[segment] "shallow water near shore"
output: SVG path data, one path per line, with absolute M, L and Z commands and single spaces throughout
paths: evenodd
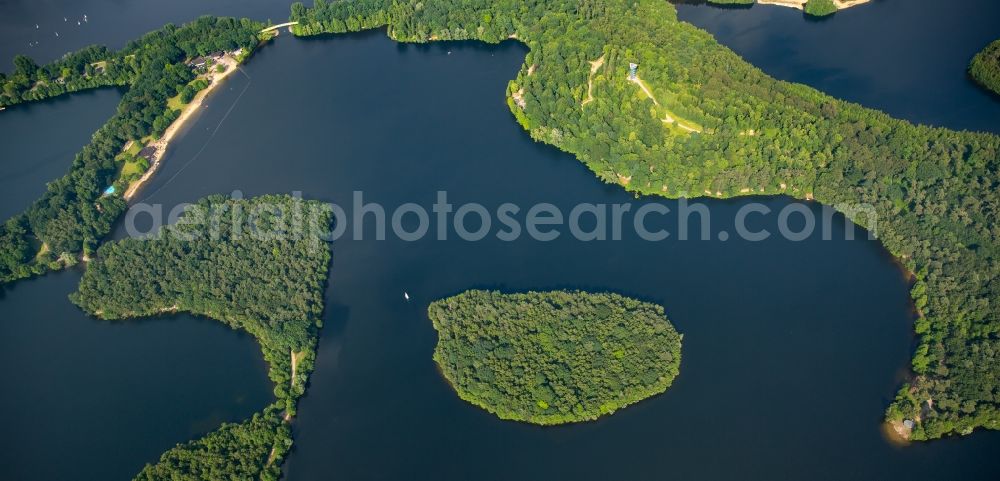
M 998 432 L 981 432 L 968 437 L 900 447 L 884 439 L 879 421 L 908 364 L 912 346 L 912 318 L 906 278 L 875 240 L 844 241 L 844 221 L 836 221 L 831 241 L 684 241 L 644 242 L 627 233 L 623 241 L 582 243 L 563 236 L 552 242 L 504 242 L 339 240 L 332 245 L 334 256 L 316 371 L 295 423 L 296 448 L 286 463 L 287 479 L 664 479 L 993 479 L 1000 466 Z M 575 158 L 530 140 L 504 104 L 504 89 L 523 61 L 526 48 L 512 41 L 496 46 L 467 42 L 420 46 L 395 44 L 382 31 L 314 39 L 282 38 L 260 50 L 244 68 L 248 77 L 232 76 L 168 153 L 162 170 L 136 198 L 170 207 L 208 195 L 239 190 L 246 196 L 301 191 L 304 197 L 348 205 L 355 189 L 391 210 L 407 201 L 431 205 L 440 189 L 455 203 L 480 202 L 492 210 L 502 202 L 550 202 L 566 210 L 578 203 L 644 203 L 615 186 L 604 185 Z M 4 400 L 6 412 L 20 414 L 0 443 L 0 477 L 14 479 L 125 479 L 173 444 L 265 407 L 271 394 L 254 341 L 215 322 L 187 318 L 111 324 L 90 320 L 66 301 L 80 274 L 73 271 L 19 283 L 0 299 L 0 347 L 13 384 Z M 472 287 L 514 290 L 565 288 L 609 290 L 661 304 L 684 338 L 682 372 L 668 392 L 593 423 L 550 428 L 501 421 L 457 398 L 431 359 L 436 338 L 425 311 L 431 301 Z M 729 227 L 741 205 L 758 200 L 777 211 L 793 201 L 782 197 L 704 202 L 711 209 L 713 232 Z M 922 106 L 943 125 L 950 113 Z M 67 459 L 63 472 L 48 459 Z M 978 129 L 989 130 L 989 118 L 980 118 Z M 752 227 L 773 227 L 773 216 Z

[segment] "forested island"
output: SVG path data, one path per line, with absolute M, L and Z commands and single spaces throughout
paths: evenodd
M 665 317 L 662 307 L 613 294 L 572 291 L 530 292 L 522 294 L 505 294 L 494 291 L 472 290 L 432 303 L 427 310 L 439 337 L 434 357 L 443 374 L 463 399 L 504 419 L 547 425 L 589 421 L 665 391 L 679 372 L 681 356 L 681 337 Z
M 184 214 L 175 225 L 165 227 L 153 239 L 129 239 L 103 244 L 88 265 L 77 292 L 70 299 L 87 312 L 101 319 L 120 320 L 182 312 L 213 318 L 252 335 L 260 343 L 273 383 L 276 402 L 241 424 L 228 424 L 198 440 L 179 445 L 163 455 L 158 463 L 148 466 L 137 476 L 137 480 L 188 479 L 278 479 L 281 463 L 293 443 L 288 425 L 314 366 L 315 351 L 324 305 L 324 290 L 331 258 L 329 247 L 318 235 L 329 230 L 334 217 L 326 204 L 283 196 L 266 196 L 248 200 L 234 200 L 221 195 L 203 199 Z
M 969 73 L 975 81 L 985 88 L 1000 96 L 1000 40 L 996 40 L 976 55 L 974 57 L 970 64 Z
M 864 228 L 871 220 L 857 215 L 849 206 L 868 203 L 878 215 L 880 241 L 914 277 L 912 296 L 918 316 L 914 326 L 919 338 L 912 362 L 913 375 L 886 412 L 887 422 L 913 424 L 910 439 L 930 439 L 953 433 L 967 434 L 977 427 L 1000 428 L 1000 288 L 996 238 L 1000 233 L 997 164 L 1000 159 L 1000 136 L 915 125 L 827 95 L 803 85 L 777 81 L 751 65 L 703 31 L 678 20 L 673 5 L 657 0 L 560 0 L 537 2 L 471 0 L 409 1 L 365 0 L 329 3 L 319 0 L 311 9 L 299 4 L 292 5 L 293 32 L 303 36 L 387 27 L 390 37 L 399 41 L 476 40 L 497 43 L 513 37 L 530 47 L 524 66 L 508 87 L 508 105 L 518 122 L 535 138 L 575 155 L 604 180 L 637 193 L 670 197 L 692 196 L 787 195 L 837 207 Z M 635 79 L 628 78 L 629 62 L 639 64 Z
M 728 197 L 753 194 L 788 195 L 836 206 L 862 227 L 871 221 L 850 210 L 849 205 L 870 204 L 877 211 L 882 244 L 914 275 L 915 329 L 920 338 L 912 362 L 913 375 L 886 412 L 889 422 L 914 426 L 903 434 L 913 439 L 929 439 L 982 427 L 1000 429 L 1000 323 L 997 242 L 999 136 L 916 125 L 828 96 L 806 86 L 773 80 L 695 27 L 678 21 L 673 6 L 658 0 L 557 0 L 525 3 L 512 0 L 359 0 L 292 7 L 293 32 L 303 36 L 387 27 L 390 37 L 401 41 L 476 40 L 496 43 L 513 37 L 531 48 L 523 68 L 508 87 L 508 107 L 533 138 L 574 154 L 602 179 L 643 195 Z M 119 157 L 128 141 L 154 134 L 158 118 L 168 115 L 168 100 L 182 92 L 192 77 L 181 66 L 188 59 L 217 49 L 251 51 L 260 40 L 257 21 L 205 18 L 179 28 L 171 25 L 147 35 L 118 52 L 92 47 L 44 68 L 19 57 L 14 74 L 2 77 L 2 106 L 86 88 L 111 85 L 128 86 L 117 112 L 75 159 L 68 175 L 51 183 L 42 198 L 0 227 L 0 281 L 7 282 L 73 263 L 78 253 L 89 255 L 126 207 L 122 197 L 102 193 L 120 179 Z M 636 78 L 628 79 L 628 63 L 639 64 Z
M 113 52 L 103 47 L 88 47 L 43 67 L 24 56 L 15 57 L 15 70 L 10 76 L 0 75 L 0 106 L 44 99 L 79 90 L 108 86 L 126 87 L 115 115 L 95 133 L 91 141 L 75 156 L 68 174 L 47 184 L 46 192 L 25 211 L 0 225 L 0 284 L 74 264 L 81 255 L 88 257 L 127 207 L 122 193 L 149 165 L 138 158 L 138 147 L 160 136 L 177 117 L 186 92 L 205 87 L 195 81 L 196 74 L 186 61 L 213 52 L 239 52 L 240 61 L 250 55 L 261 40 L 259 32 L 264 24 L 245 19 L 204 17 L 183 26 L 168 25 L 126 45 L 121 51 Z

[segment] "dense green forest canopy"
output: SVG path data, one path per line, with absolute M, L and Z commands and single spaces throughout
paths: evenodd
M 981 85 L 1000 96 L 1000 40 L 996 40 L 989 45 L 975 56 L 970 64 L 969 71 L 970 75 Z
M 281 416 L 276 404 L 240 424 L 226 423 L 219 429 L 197 440 L 178 445 L 163 454 L 156 464 L 149 464 L 135 477 L 135 481 L 202 481 L 215 480 L 251 480 L 274 481 L 280 478 L 280 463 L 291 446 L 291 430 Z
M 816 16 L 824 16 L 831 15 L 839 10 L 832 0 L 809 0 L 803 7 L 806 14 Z
M 303 393 L 314 363 L 316 343 L 323 309 L 324 288 L 330 261 L 329 246 L 319 238 L 332 224 L 332 211 L 325 204 L 282 196 L 266 196 L 248 200 L 236 200 L 216 195 L 199 201 L 174 225 L 165 227 L 152 239 L 127 239 L 102 245 L 88 265 L 77 292 L 70 299 L 87 312 L 103 319 L 118 320 L 184 311 L 216 319 L 256 337 L 270 366 L 269 376 L 275 383 L 276 404 L 257 417 L 238 426 L 227 426 L 201 440 L 184 445 L 164 455 L 159 465 L 148 467 L 144 473 L 160 479 L 176 479 L 157 474 L 167 472 L 178 474 L 180 479 L 228 466 L 237 469 L 229 479 L 250 479 L 236 475 L 252 468 L 264 472 L 266 465 L 254 461 L 269 460 L 267 466 L 290 447 L 291 439 L 283 425 L 274 428 L 272 411 L 283 409 L 288 416 L 294 416 L 296 401 Z M 259 456 L 264 446 L 275 455 Z
M 919 316 L 914 326 L 920 340 L 912 362 L 914 376 L 887 411 L 889 421 L 916 420 L 912 439 L 928 439 L 951 433 L 967 433 L 976 427 L 1000 428 L 1000 292 L 997 250 L 1000 232 L 997 167 L 1000 156 L 1000 136 L 916 125 L 831 97 L 806 86 L 774 80 L 717 42 L 710 34 L 678 20 L 673 6 L 661 0 L 434 0 L 412 1 L 362 0 L 328 3 L 318 0 L 312 9 L 296 3 L 291 10 L 297 36 L 387 27 L 392 39 L 415 42 L 475 39 L 494 43 L 515 37 L 530 47 L 524 67 L 509 85 L 508 104 L 515 118 L 534 138 L 574 154 L 606 182 L 619 184 L 636 193 L 673 197 L 707 195 L 721 198 L 751 194 L 781 194 L 814 199 L 839 208 L 864 227 L 871 221 L 853 214 L 850 206 L 869 205 L 877 212 L 879 240 L 916 276 L 912 294 Z M 639 63 L 639 81 L 627 80 L 628 63 Z M 605 59 L 592 75 L 590 61 Z
M 548 425 L 591 420 L 665 391 L 678 374 L 681 355 L 681 337 L 666 319 L 662 307 L 613 294 L 560 291 L 507 294 L 491 291 L 472 290 L 431 304 L 427 312 L 440 337 L 433 357 L 461 398 L 506 419 Z
M 263 25 L 246 19 L 204 17 L 180 27 L 169 25 L 131 42 L 119 52 L 113 52 L 103 47 L 88 47 L 41 68 L 24 56 L 15 57 L 15 70 L 9 77 L 0 75 L 0 106 L 42 99 L 84 89 L 106 86 L 120 86 L 126 89 L 115 115 L 94 134 L 91 141 L 75 157 L 67 174 L 47 185 L 46 192 L 24 212 L 0 225 L 0 284 L 58 268 L 73 261 L 80 251 L 88 254 L 109 231 L 113 222 L 124 212 L 126 205 L 121 195 L 102 195 L 107 187 L 115 185 L 119 193 L 124 192 L 127 181 L 119 178 L 122 165 L 117 159 L 127 142 L 161 134 L 177 114 L 168 108 L 167 100 L 182 91 L 195 76 L 184 63 L 186 59 L 211 52 L 243 49 L 247 55 L 258 45 L 258 32 Z
M 111 85 L 126 85 L 131 75 L 125 62 L 114 62 L 116 55 L 105 47 L 96 45 L 86 47 L 76 52 L 71 53 L 56 61 L 41 67 L 31 58 L 21 55 L 14 56 L 14 71 L 9 75 L 0 72 L 0 106 L 8 106 L 23 102 L 44 99 L 70 92 Z

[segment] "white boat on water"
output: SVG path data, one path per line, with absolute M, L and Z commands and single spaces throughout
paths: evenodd
M 408 301 L 410 298 L 409 294 L 408 293 L 404 291 L 404 299 Z

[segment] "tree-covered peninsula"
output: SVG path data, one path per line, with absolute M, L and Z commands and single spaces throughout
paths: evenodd
M 969 68 L 969 73 L 975 81 L 985 88 L 1000 96 L 1000 40 L 996 40 L 989 45 L 975 56 L 971 62 Z
M 840 209 L 861 226 L 874 227 L 872 219 L 858 216 L 851 206 L 868 205 L 877 213 L 879 239 L 915 277 L 912 295 L 918 314 L 914 327 L 920 339 L 912 361 L 913 376 L 887 411 L 888 421 L 914 421 L 913 439 L 935 438 L 951 433 L 968 433 L 977 427 L 1000 428 L 1000 260 L 997 251 L 1000 230 L 997 165 L 1000 160 L 1000 136 L 915 125 L 824 94 L 806 86 L 774 80 L 717 42 L 710 34 L 678 20 L 672 4 L 658 0 L 553 0 L 549 1 L 481 0 L 362 0 L 328 3 L 318 0 L 312 9 L 296 3 L 291 10 L 297 36 L 387 27 L 392 39 L 413 42 L 473 39 L 496 43 L 513 37 L 531 48 L 523 68 L 508 87 L 508 106 L 530 136 L 578 156 L 599 178 L 638 193 L 671 197 L 703 195 L 720 198 L 754 194 L 777 194 L 817 200 Z M 629 63 L 638 63 L 637 76 L 629 78 Z
M 287 422 L 295 413 L 296 400 L 302 395 L 313 367 L 318 330 L 321 325 L 324 289 L 331 257 L 328 245 L 319 238 L 332 224 L 332 211 L 324 204 L 281 196 L 268 196 L 247 200 L 233 200 L 220 195 L 203 199 L 185 213 L 175 225 L 165 227 L 151 239 L 130 239 L 104 244 L 91 260 L 72 301 L 94 316 L 111 321 L 185 311 L 218 320 L 255 336 L 270 367 L 269 376 L 274 381 L 276 402 L 251 419 L 236 425 L 226 425 L 201 439 L 178 446 L 163 455 L 158 464 L 147 466 L 136 479 L 278 479 L 280 462 L 293 444 Z
M 433 357 L 461 398 L 504 419 L 551 425 L 592 420 L 665 391 L 678 374 L 681 355 L 681 337 L 665 317 L 662 307 L 613 294 L 563 291 L 505 294 L 493 291 L 473 290 L 432 303 L 427 311 L 439 337 Z
M 80 253 L 89 254 L 127 207 L 122 195 L 130 179 L 126 145 L 136 145 L 161 135 L 178 113 L 170 100 L 187 90 L 195 75 L 186 61 L 194 57 L 220 51 L 240 51 L 243 59 L 260 43 L 259 32 L 264 24 L 244 19 L 204 17 L 183 26 L 168 25 L 126 45 L 122 50 L 114 52 L 102 47 L 88 47 L 45 66 L 38 66 L 28 57 L 18 56 L 15 60 L 15 71 L 9 75 L 0 74 L 0 106 L 44 99 L 75 91 L 106 86 L 118 86 L 126 89 L 116 112 L 93 136 L 90 142 L 74 158 L 68 173 L 48 184 L 45 193 L 24 212 L 0 224 L 0 284 L 33 275 L 74 263 Z M 116 193 L 105 194 L 112 185 Z

